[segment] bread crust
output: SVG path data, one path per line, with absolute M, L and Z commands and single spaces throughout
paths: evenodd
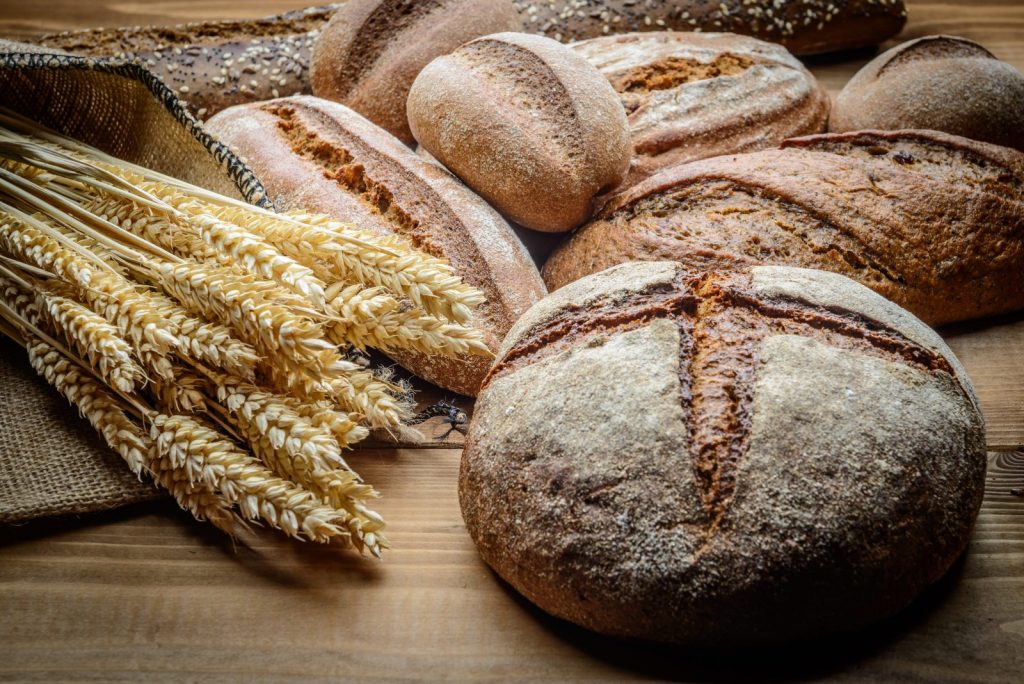
M 506 223 L 492 208 L 441 167 L 423 160 L 394 137 L 345 106 L 307 95 L 230 108 L 209 121 L 208 130 L 244 157 L 278 208 L 324 213 L 374 233 L 403 235 L 418 248 L 449 261 L 466 282 L 482 290 L 487 300 L 475 313 L 472 324 L 483 328 L 487 345 L 496 351 L 505 333 L 519 316 L 546 292 L 531 258 Z M 391 354 L 403 367 L 437 385 L 467 395 L 475 395 L 491 361 L 477 355 L 455 359 L 402 351 Z
M 828 119 L 830 103 L 828 94 L 808 70 L 783 47 L 748 37 L 731 34 L 662 31 L 608 36 L 575 43 L 571 47 L 605 75 L 619 94 L 627 113 L 634 151 L 629 174 L 617 193 L 668 166 L 720 155 L 775 147 L 787 138 L 824 131 Z
M 514 222 L 533 229 L 560 233 L 582 223 L 593 214 L 595 197 L 619 185 L 629 166 L 631 147 L 625 113 L 614 90 L 603 76 L 580 56 L 552 39 L 517 33 L 500 33 L 477 39 L 430 63 L 418 76 L 410 92 L 407 109 L 412 130 L 420 145 Z
M 632 260 L 680 259 L 695 269 L 716 269 L 756 263 L 792 265 L 834 271 L 863 283 L 933 325 L 996 314 L 1024 307 L 1024 178 L 1024 155 L 1014 150 L 931 131 L 864 131 L 804 137 L 787 141 L 780 149 L 709 159 L 673 167 L 613 198 L 599 216 L 558 247 L 543 267 L 545 279 L 551 290 L 617 263 Z
M 768 41 L 780 43 L 796 55 L 804 55 L 847 50 L 876 45 L 898 34 L 906 22 L 906 9 L 902 0 L 787 0 L 768 3 L 752 3 L 739 0 L 703 2 L 608 0 L 516 0 L 527 30 L 565 41 L 585 40 L 612 33 L 673 30 L 679 31 L 726 32 L 752 36 Z
M 997 59 L 979 44 L 954 36 L 934 35 L 908 41 L 881 54 L 858 71 L 838 95 L 829 125 L 830 131 L 841 132 L 864 129 L 933 129 L 977 140 L 1024 150 L 1024 75 L 1011 65 Z
M 965 547 L 981 501 L 986 463 L 983 420 L 971 384 L 942 339 L 913 316 L 845 277 L 820 271 L 766 265 L 739 272 L 695 274 L 677 263 L 625 263 L 571 284 L 537 304 L 512 330 L 477 402 L 460 469 L 460 502 L 468 530 L 488 565 L 520 592 L 547 612 L 606 634 L 691 644 L 736 645 L 805 638 L 858 627 L 896 612 L 944 573 Z
M 408 144 L 414 143 L 406 115 L 406 102 L 409 90 L 418 72 L 433 59 L 448 53 L 469 40 L 492 33 L 520 30 L 521 22 L 510 0 L 349 0 L 330 20 L 323 29 L 313 51 L 310 76 L 313 94 L 345 104 Z

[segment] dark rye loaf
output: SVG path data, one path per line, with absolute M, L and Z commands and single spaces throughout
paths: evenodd
M 832 52 L 876 45 L 899 33 L 906 21 L 906 9 L 902 0 L 515 0 L 527 30 L 565 41 L 582 40 L 615 33 L 670 30 L 738 33 L 780 43 L 797 55 Z
M 305 95 L 234 107 L 217 114 L 206 126 L 210 132 L 241 155 L 263 183 L 278 209 L 296 209 L 327 214 L 374 233 L 403 235 L 416 247 L 450 262 L 459 276 L 485 294 L 487 300 L 474 314 L 471 324 L 484 330 L 486 343 L 494 352 L 515 320 L 546 292 L 533 261 L 505 221 L 493 209 L 444 169 L 417 156 L 398 139 L 341 104 Z M 401 365 L 417 375 L 444 388 L 474 396 L 492 361 L 479 355 L 455 359 L 400 350 L 391 354 Z
M 618 263 L 633 260 L 680 260 L 693 269 L 716 269 L 754 263 L 791 265 L 834 271 L 859 281 L 934 325 L 1024 308 L 1024 153 L 932 131 L 867 131 L 792 139 L 780 149 L 709 159 L 669 168 L 612 199 L 595 220 L 582 227 L 553 253 L 543 269 L 550 290 Z
M 986 459 L 983 421 L 974 392 L 960 364 L 938 336 L 910 314 L 850 279 L 828 272 L 773 266 L 697 275 L 672 262 L 627 263 L 578 281 L 542 300 L 523 316 L 505 340 L 498 360 L 479 395 L 462 460 L 458 493 L 467 528 L 489 566 L 543 610 L 602 633 L 663 641 L 730 646 L 804 638 L 857 627 L 896 612 L 945 572 L 965 547 L 982 498 Z
M 618 192 L 668 166 L 709 157 L 774 147 L 789 137 L 822 132 L 829 117 L 829 96 L 808 70 L 783 47 L 748 37 L 731 34 L 671 32 L 666 31 L 609 36 L 571 44 L 572 49 L 592 64 L 612 83 L 626 111 L 634 150 L 629 174 Z
M 229 106 L 283 96 L 310 93 L 309 70 L 312 50 L 321 28 L 344 2 L 292 11 L 262 19 L 211 21 L 168 26 L 104 28 L 45 35 L 38 40 L 43 45 L 90 57 L 121 57 L 138 60 L 171 87 L 198 118 L 204 119 Z

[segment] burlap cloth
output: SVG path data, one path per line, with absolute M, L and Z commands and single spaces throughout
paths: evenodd
M 169 88 L 142 66 L 122 61 L 84 58 L 0 40 L 0 105 L 118 157 L 219 192 L 265 206 L 265 191 L 256 177 L 233 153 L 206 133 Z M 4 337 L 0 343 L 0 525 L 44 516 L 98 511 L 160 496 L 149 482 L 139 482 L 115 453 L 107 448 L 88 423 L 29 367 L 24 350 Z

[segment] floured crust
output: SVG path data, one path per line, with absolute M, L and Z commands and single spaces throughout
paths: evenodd
M 1011 65 L 997 59 L 981 45 L 959 37 L 936 35 L 919 38 L 899 45 L 878 56 L 858 71 L 838 95 L 829 125 L 829 130 L 839 132 L 863 129 L 933 129 L 973 139 L 1024 150 L 1024 75 Z
M 275 100 L 224 111 L 207 124 L 210 131 L 240 154 L 261 180 L 278 208 L 325 213 L 374 233 L 404 235 L 415 246 L 435 256 L 447 258 L 464 281 L 482 290 L 487 300 L 474 314 L 472 324 L 483 328 L 488 346 L 496 352 L 504 335 L 523 312 L 546 292 L 531 258 L 505 221 L 487 204 L 439 166 L 421 159 L 394 137 L 342 105 L 308 96 Z M 474 396 L 491 363 L 479 355 L 456 359 L 401 351 L 393 355 L 408 370 L 442 387 Z
M 628 168 L 631 148 L 625 114 L 613 89 L 597 70 L 569 49 L 549 39 L 517 33 L 500 33 L 477 39 L 430 63 L 418 76 L 410 92 L 407 108 L 410 125 L 418 143 L 513 221 L 533 229 L 559 233 L 579 225 L 592 214 L 594 197 L 619 185 Z
M 820 132 L 825 128 L 829 112 L 829 96 L 802 64 L 781 46 L 734 34 L 665 32 L 610 35 L 573 44 L 572 48 L 605 75 L 619 94 L 627 113 L 634 149 L 630 172 L 619 192 L 667 166 L 724 154 L 770 148 L 790 137 Z
M 806 637 L 859 626 L 895 612 L 944 573 L 965 546 L 982 497 L 985 463 L 984 425 L 971 388 L 960 379 L 958 362 L 917 320 L 850 280 L 817 271 L 776 267 L 749 272 L 691 274 L 678 264 L 624 264 L 603 281 L 596 275 L 566 289 L 599 293 L 575 307 L 568 296 L 539 316 L 504 349 L 477 401 L 460 473 L 460 499 L 466 524 L 483 557 L 505 580 L 548 612 L 604 633 L 664 641 L 732 645 Z
M 520 30 L 520 21 L 510 0 L 419 0 L 411 3 L 406 0 L 349 0 L 324 27 L 313 54 L 310 78 L 314 95 L 342 102 L 407 143 L 414 142 L 406 115 L 406 102 L 409 90 L 419 71 L 434 58 L 446 54 L 471 39 L 496 32 Z
M 673 167 L 614 197 L 596 219 L 578 230 L 550 256 L 543 270 L 551 290 L 609 266 L 631 260 L 681 260 L 694 270 L 728 268 L 746 264 L 778 264 L 821 269 L 852 277 L 933 325 L 1024 308 L 1024 282 L 1019 276 L 1024 267 L 1024 155 L 1016 151 L 930 131 L 865 131 L 791 139 L 781 149 L 714 158 Z

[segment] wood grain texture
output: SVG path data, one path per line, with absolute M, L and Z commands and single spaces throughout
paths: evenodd
M 1024 485 L 1024 314 L 957 326 L 942 331 L 974 380 L 986 416 L 991 453 L 986 495 L 971 547 L 948 577 L 895 619 L 861 633 L 790 648 L 736 654 L 661 648 L 602 639 L 542 614 L 505 587 L 480 561 L 461 521 L 456 496 L 457 450 L 362 451 L 350 457 L 353 465 L 384 493 L 379 508 L 388 518 L 394 548 L 380 564 L 337 550 L 264 536 L 251 548 L 238 549 L 166 502 L 73 521 L 44 521 L 0 531 L 0 679 L 216 679 L 275 680 L 290 677 L 371 679 L 546 680 L 775 680 L 1020 682 L 1024 671 L 1024 499 L 1009 492 Z M 263 16 L 306 4 L 271 0 L 249 3 L 184 0 L 157 3 L 0 0 L 0 37 L 28 36 L 59 29 Z M 901 40 L 942 31 L 975 39 L 1018 68 L 1024 70 L 1024 4 L 1017 0 L 987 0 L 977 3 L 909 2 L 910 22 Z M 809 66 L 834 94 L 874 51 L 815 59 Z M 435 420 L 427 435 L 441 431 Z

